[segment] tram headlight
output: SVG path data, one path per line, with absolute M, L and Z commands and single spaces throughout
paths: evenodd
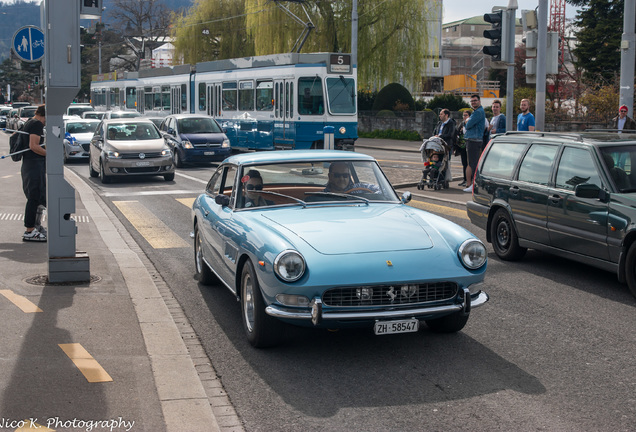
M 343 126 L 339 128 L 339 133 L 343 135 L 346 133 L 346 128 Z

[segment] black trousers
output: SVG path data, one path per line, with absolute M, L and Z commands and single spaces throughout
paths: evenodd
M 23 157 L 21 172 L 24 193 L 27 200 L 24 217 L 24 226 L 27 228 L 35 227 L 36 216 L 38 207 L 40 205 L 46 206 L 46 158 L 34 158 L 24 159 Z

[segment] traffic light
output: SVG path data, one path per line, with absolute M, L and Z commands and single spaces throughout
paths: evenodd
M 500 9 L 494 11 L 491 13 L 484 14 L 484 20 L 489 23 L 491 23 L 491 29 L 484 30 L 483 35 L 486 38 L 491 40 L 491 45 L 484 46 L 483 50 L 484 54 L 492 56 L 492 60 L 496 62 L 503 62 L 508 63 L 514 60 L 512 59 L 507 59 L 510 34 L 509 33 L 509 13 L 514 13 L 514 10 L 510 11 L 508 10 Z
M 531 84 L 537 83 L 536 82 L 537 59 L 538 31 L 538 22 L 535 10 L 522 10 L 521 13 L 524 35 L 522 41 L 525 47 L 526 55 L 526 60 L 523 66 L 526 78 L 526 83 Z
M 490 46 L 484 46 L 483 51 L 486 54 L 492 56 L 493 61 L 501 61 L 502 49 L 502 39 L 503 33 L 502 29 L 503 25 L 503 10 L 499 10 L 495 12 L 484 14 L 484 20 L 489 23 L 491 23 L 491 29 L 483 31 L 483 36 L 492 41 Z
M 34 86 L 38 86 L 39 84 L 39 76 L 34 76 L 33 81 Z

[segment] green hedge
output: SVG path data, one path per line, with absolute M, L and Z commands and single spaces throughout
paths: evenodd
M 386 130 L 375 130 L 369 133 L 359 132 L 359 136 L 363 138 L 374 138 L 391 139 L 413 141 L 418 141 L 422 140 L 421 136 L 417 132 L 413 131 L 399 130 L 391 129 Z

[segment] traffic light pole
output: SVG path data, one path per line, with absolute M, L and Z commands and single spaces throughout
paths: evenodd
M 620 82 L 620 90 L 619 97 L 620 105 L 626 105 L 628 108 L 628 115 L 633 118 L 633 109 L 634 97 L 633 93 L 634 73 L 634 65 L 636 57 L 636 38 L 634 17 L 636 13 L 636 0 L 625 0 L 624 7 L 624 25 L 621 43 L 621 59 Z
M 537 54 L 536 89 L 535 118 L 535 131 L 545 131 L 545 112 L 546 90 L 546 69 L 547 47 L 547 33 L 548 11 L 548 0 L 539 0 L 537 17 L 538 25 Z
M 509 0 L 507 8 L 508 13 L 507 18 L 509 21 L 508 27 L 509 31 L 506 37 L 508 37 L 507 52 L 506 58 L 508 59 L 507 65 L 506 108 L 506 131 L 513 131 L 514 99 L 514 79 L 515 57 L 516 11 L 518 8 L 517 0 Z

